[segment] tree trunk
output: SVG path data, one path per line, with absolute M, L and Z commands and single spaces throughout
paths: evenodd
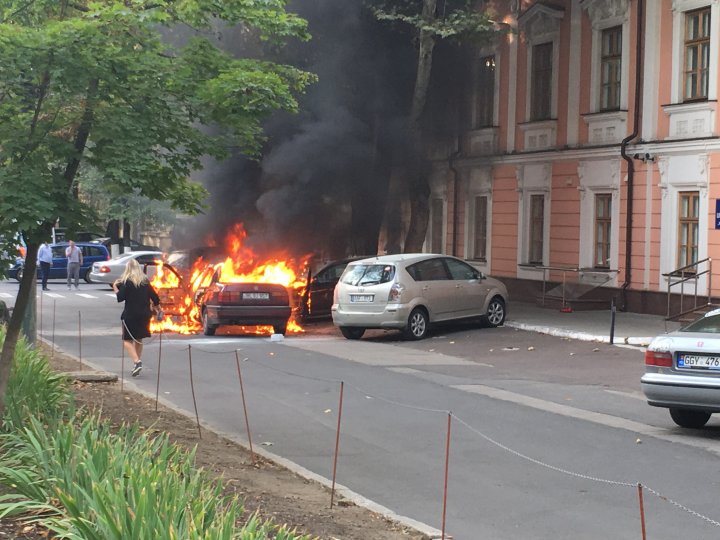
M 408 186 L 408 193 L 410 204 L 411 217 L 404 245 L 404 252 L 408 253 L 421 251 L 425 238 L 429 221 L 429 209 L 428 198 L 430 194 L 425 159 L 420 121 L 425 108 L 432 69 L 432 60 L 436 39 L 430 31 L 420 30 L 419 43 L 418 64 L 410 117 L 409 134 L 411 149 L 414 158 Z M 423 18 L 434 19 L 436 15 L 437 0 L 423 0 Z
M 5 406 L 5 398 L 9 379 L 14 359 L 16 347 L 20 334 L 28 304 L 35 293 L 36 286 L 37 255 L 39 244 L 30 240 L 27 245 L 23 275 L 16 301 L 6 332 L 5 338 L 0 356 L 0 418 L 4 416 Z

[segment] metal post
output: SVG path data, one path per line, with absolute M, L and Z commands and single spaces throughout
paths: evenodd
M 249 424 L 246 402 L 244 393 L 244 389 L 242 376 L 241 372 L 240 365 L 238 350 L 235 350 L 236 362 L 237 368 L 241 392 L 241 397 L 243 408 L 247 435 L 248 439 L 252 462 L 255 464 L 256 460 L 252 444 L 251 435 Z
M 639 500 L 640 516 L 642 536 L 642 540 L 646 540 L 646 531 L 645 518 L 643 496 L 643 492 L 642 485 L 643 484 L 639 483 L 637 484 Z
M 196 420 L 199 437 L 201 439 L 202 437 L 196 400 L 194 387 L 192 365 L 191 346 L 188 346 L 189 370 L 191 389 L 193 402 L 196 418 Z
M 448 492 L 449 460 L 451 433 L 451 421 L 452 413 L 448 411 L 447 422 L 446 447 L 445 458 L 444 485 L 443 500 L 442 521 L 441 540 L 445 540 L 447 499 Z
M 162 344 L 163 332 L 161 328 L 160 333 L 159 345 L 158 356 L 158 362 L 157 375 L 156 388 L 155 411 L 156 413 L 158 410 L 159 389 L 160 379 L 161 362 L 162 354 Z
M 612 344 L 614 343 L 615 324 L 616 316 L 616 310 L 615 299 L 614 296 L 611 300 L 611 315 L 610 334 L 609 343 Z
M 55 348 L 55 332 L 56 310 L 56 300 L 53 300 L 53 317 L 52 322 L 53 320 L 52 327 L 52 341 L 51 358 L 55 357 L 54 356 Z
M 80 370 L 81 372 L 83 368 L 82 359 L 82 334 L 81 327 L 82 329 L 81 322 L 81 312 L 79 309 L 78 314 L 78 343 L 79 353 L 78 357 L 79 361 Z
M 340 387 L 340 393 L 337 425 L 334 457 L 333 462 L 333 470 L 331 494 L 330 507 L 332 510 L 334 499 L 335 489 L 336 471 L 339 449 L 340 430 L 342 413 L 342 409 L 344 389 L 344 382 L 341 380 Z

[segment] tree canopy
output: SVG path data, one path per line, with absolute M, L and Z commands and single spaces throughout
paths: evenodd
M 249 58 L 235 58 L 220 50 L 213 42 L 211 29 L 218 24 L 232 26 L 261 40 L 308 39 L 305 20 L 285 11 L 285 0 L 5 0 L 0 0 L 0 234 L 10 238 L 16 231 L 43 239 L 57 218 L 71 230 L 92 218 L 90 210 L 77 196 L 77 174 L 80 162 L 92 167 L 103 178 L 109 193 L 138 193 L 153 199 L 168 200 L 179 212 L 194 213 L 201 209 L 206 190 L 189 179 L 190 172 L 201 167 L 201 156 L 224 157 L 229 147 L 238 148 L 252 156 L 263 142 L 261 121 L 274 110 L 296 111 L 296 95 L 314 80 L 312 75 L 294 68 Z M 162 38 L 180 29 L 190 37 L 180 40 Z

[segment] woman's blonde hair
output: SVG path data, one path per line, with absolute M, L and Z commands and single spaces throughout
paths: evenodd
M 136 259 L 130 259 L 127 264 L 126 268 L 120 278 L 119 282 L 124 282 L 131 281 L 135 286 L 139 286 L 143 283 L 147 282 L 148 280 L 147 276 L 143 272 L 139 264 Z

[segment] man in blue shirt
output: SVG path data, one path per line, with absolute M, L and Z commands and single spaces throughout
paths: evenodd
M 49 290 L 47 286 L 52 260 L 52 251 L 47 242 L 43 242 L 39 248 L 38 253 L 37 260 L 40 266 L 42 278 L 42 290 L 45 291 Z

